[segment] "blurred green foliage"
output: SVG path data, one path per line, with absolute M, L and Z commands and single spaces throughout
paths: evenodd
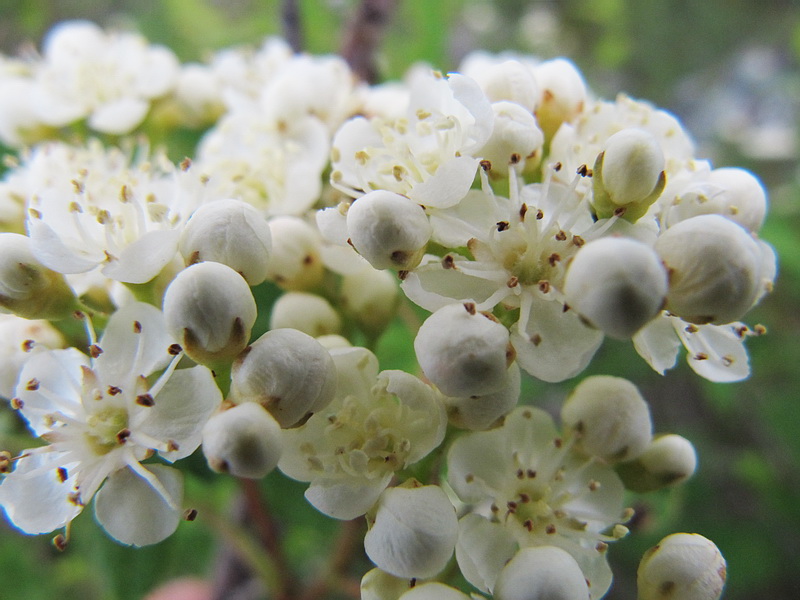
M 671 531 L 699 532 L 715 541 L 729 562 L 727 600 L 796 600 L 800 595 L 796 571 L 796 532 L 800 530 L 800 343 L 800 173 L 795 156 L 777 161 L 755 159 L 704 139 L 720 164 L 741 164 L 756 171 L 770 188 L 771 213 L 761 234 L 779 253 L 780 273 L 774 293 L 749 315 L 749 322 L 767 324 L 770 334 L 749 341 L 753 376 L 742 384 L 716 385 L 702 381 L 683 364 L 663 377 L 652 372 L 627 344 L 607 341 L 589 372 L 626 376 L 637 383 L 651 403 L 656 431 L 682 433 L 695 443 L 701 460 L 698 475 L 683 488 L 630 498 L 637 511 L 630 538 L 611 547 L 610 555 L 616 578 L 609 600 L 635 598 L 635 570 L 642 552 Z M 679 113 L 687 105 L 685 76 L 699 76 L 703 85 L 688 88 L 699 94 L 731 74 L 733 56 L 747 46 L 769 47 L 781 56 L 788 89 L 800 90 L 800 8 L 794 0 L 707 0 L 580 0 L 548 1 L 404 0 L 400 4 L 379 59 L 385 76 L 396 79 L 416 60 L 451 70 L 469 49 L 535 51 L 544 56 L 571 55 L 599 96 L 609 97 L 622 90 Z M 134 550 L 112 543 L 94 523 L 89 509 L 74 522 L 71 544 L 64 554 L 55 551 L 46 537 L 25 537 L 0 524 L 0 600 L 138 600 L 159 583 L 184 574 L 210 576 L 219 557 L 219 531 L 203 511 L 228 513 L 238 493 L 234 482 L 209 476 L 200 458 L 187 471 L 187 505 L 196 500 L 201 511 L 197 522 L 183 524 L 176 535 L 156 547 Z M 25 43 L 37 45 L 52 22 L 69 18 L 90 18 L 102 24 L 136 27 L 152 40 L 170 46 L 184 60 L 200 60 L 211 50 L 235 44 L 257 44 L 265 35 L 280 34 L 279 3 L 250 0 L 0 0 L 0 51 L 11 55 Z M 301 572 L 310 574 L 331 547 L 337 524 L 313 511 L 301 497 L 305 487 L 274 473 L 260 485 L 276 518 L 285 525 L 287 559 Z M 314 53 L 336 52 L 355 0 L 300 0 L 305 48 Z M 409 306 L 378 342 L 376 350 L 383 368 L 416 369 L 409 324 L 424 317 Z M 552 385 L 526 380 L 523 400 L 556 411 L 575 382 Z M 258 293 L 267 305 L 274 300 L 275 290 L 265 286 Z M 0 431 L 22 433 L 21 427 L 3 420 Z M 266 330 L 264 315 L 256 329 Z

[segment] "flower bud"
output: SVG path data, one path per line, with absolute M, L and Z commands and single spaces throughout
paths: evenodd
M 590 242 L 581 248 L 571 261 L 567 271 L 564 288 L 567 303 L 589 324 L 600 329 L 609 336 L 618 339 L 628 339 L 659 313 L 664 306 L 667 293 L 667 274 L 656 251 L 644 243 L 630 238 L 608 237 Z
M 271 232 L 266 220 L 253 206 L 239 200 L 226 199 L 212 202 L 202 206 L 196 210 L 188 221 L 179 241 L 179 250 L 187 266 L 201 261 L 211 261 L 225 264 L 241 274 L 250 286 L 257 285 L 265 280 L 267 275 L 267 265 L 271 251 Z
M 256 479 L 264 477 L 276 467 L 282 452 L 281 427 L 269 412 L 254 402 L 246 402 L 212 416 L 202 430 L 202 449 L 210 468 L 214 471 L 228 473 L 237 477 Z
M 486 144 L 480 151 L 480 155 L 491 163 L 493 173 L 502 176 L 507 176 L 507 165 L 512 164 L 523 165 L 525 160 L 535 152 L 541 149 L 544 142 L 544 136 L 539 128 L 533 115 L 518 104 L 511 102 L 495 102 L 492 106 L 495 115 L 492 135 Z
M 330 354 L 311 336 L 294 329 L 277 329 L 265 333 L 242 353 L 234 363 L 231 376 L 231 399 L 236 403 L 255 402 L 271 413 L 282 428 L 291 427 L 303 418 L 327 406 L 333 398 L 336 390 L 336 370 Z
M 362 577 L 360 588 L 361 600 L 398 600 L 402 594 L 410 589 L 412 581 L 406 578 L 398 577 L 385 572 L 377 568 L 373 568 Z
M 577 436 L 576 448 L 589 455 L 598 457 L 608 462 L 626 461 L 641 455 L 650 443 L 652 436 L 652 423 L 649 407 L 634 384 L 623 378 L 608 376 L 593 376 L 585 379 L 578 385 L 562 406 L 561 415 L 563 425 Z
M 713 542 L 698 534 L 678 533 L 668 536 L 644 554 L 638 569 L 637 583 L 639 600 L 717 600 L 721 595 L 726 579 L 726 562 L 719 550 Z
M 457 397 L 482 396 L 500 391 L 509 384 L 509 367 L 515 356 L 515 352 L 509 341 L 509 331 L 501 324 L 486 314 L 477 312 L 473 303 L 447 305 L 430 315 L 422 325 L 414 342 L 414 346 L 418 361 L 424 373 L 445 395 Z
M 176 337 L 190 358 L 201 364 L 211 364 L 230 361 L 246 347 L 256 318 L 256 304 L 247 282 L 231 268 L 216 262 L 203 262 L 191 266 L 180 272 L 168 287 L 164 296 L 163 309 L 167 326 L 172 335 Z
M 383 332 L 396 314 L 399 301 L 398 286 L 395 277 L 388 272 L 365 268 L 357 272 L 344 275 L 342 280 L 341 295 L 342 303 L 358 324 L 369 335 L 376 336 Z
M 31 251 L 29 238 L 18 233 L 0 233 L 0 312 L 9 312 L 27 319 L 60 319 L 69 315 L 78 308 L 76 297 L 62 274 L 45 267 L 36 259 Z
M 338 334 L 341 330 L 341 318 L 328 301 L 320 296 L 304 292 L 287 292 L 278 299 L 273 306 L 270 316 L 270 329 L 295 329 L 314 337 L 331 334 Z
M 663 190 L 666 183 L 664 155 L 656 138 L 646 130 L 634 128 L 626 128 L 609 137 L 602 152 L 598 155 L 593 171 L 593 197 L 592 204 L 599 218 L 608 218 L 624 210 L 624 217 L 632 222 L 644 215 Z
M 562 123 L 572 121 L 583 109 L 587 96 L 587 91 L 585 83 L 581 74 L 572 62 L 563 58 L 552 59 L 536 66 L 534 73 L 541 95 L 536 111 L 537 120 L 547 139 L 551 139 Z
M 668 270 L 669 278 L 669 287 L 666 309 L 687 321 L 699 324 L 711 323 L 722 324 L 737 320 L 749 310 L 759 295 L 761 287 L 762 251 L 758 244 L 747 231 L 737 224 L 719 215 L 701 215 L 681 222 L 666 230 L 656 241 L 655 248 Z
M 456 544 L 458 525 L 455 509 L 442 489 L 434 485 L 411 487 L 417 483 L 413 481 L 410 486 L 389 488 L 383 492 L 375 508 L 367 516 L 370 527 L 364 538 L 364 546 L 368 557 L 381 569 L 398 577 L 429 578 L 440 572 L 451 558 Z
M 575 559 L 563 549 L 553 546 L 538 546 L 525 548 L 519 551 L 500 573 L 495 584 L 493 597 L 497 600 L 586 600 L 590 595 L 584 575 Z
M 433 581 L 414 586 L 413 588 L 403 594 L 398 600 L 470 600 L 470 597 L 457 589 L 439 582 Z
M 323 264 L 320 255 L 320 242 L 318 233 L 312 226 L 298 217 L 288 216 L 281 216 L 269 220 L 272 242 L 272 253 L 267 270 L 267 278 L 287 290 L 309 290 L 319 285 L 324 274 Z
M 405 196 L 384 190 L 375 190 L 353 201 L 347 213 L 347 230 L 350 242 L 359 253 L 377 269 L 386 269 L 391 268 L 403 270 L 412 269 L 419 264 L 431 235 L 431 226 L 423 209 L 417 204 Z
M 520 105 L 532 114 L 540 97 L 538 86 L 530 69 L 516 60 L 508 60 L 498 63 L 488 61 L 484 64 L 476 64 L 483 61 L 479 59 L 473 60 L 475 68 L 466 65 L 466 75 L 472 77 L 479 85 L 488 99 L 492 102 L 509 101 Z
M 515 407 L 519 399 L 521 380 L 519 367 L 513 363 L 509 369 L 509 383 L 498 391 L 487 395 L 457 398 L 445 397 L 444 400 L 450 422 L 457 427 L 473 430 L 484 430 L 489 428 Z
M 647 492 L 682 483 L 692 476 L 697 466 L 697 456 L 694 447 L 690 441 L 683 437 L 675 434 L 664 434 L 655 437 L 642 454 L 634 460 L 618 466 L 617 471 L 624 483 L 626 488 L 641 493 Z

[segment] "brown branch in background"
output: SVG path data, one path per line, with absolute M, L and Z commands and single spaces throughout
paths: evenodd
M 281 13 L 281 18 L 283 33 L 285 39 L 295 53 L 301 52 L 304 46 L 301 19 L 297 0 L 282 0 Z
M 375 83 L 378 79 L 378 71 L 375 62 L 377 51 L 382 41 L 385 31 L 397 5 L 397 0 L 362 0 L 346 32 L 341 49 L 341 54 L 348 63 L 356 76 L 369 83 Z
M 291 575 L 288 563 L 282 549 L 281 542 L 275 521 L 269 513 L 256 481 L 242 478 L 239 481 L 244 498 L 248 519 L 254 528 L 262 545 L 270 556 L 278 573 L 278 589 L 273 591 L 275 600 L 289 600 L 294 597 L 294 591 L 295 583 Z
M 354 557 L 354 552 L 359 549 L 364 536 L 365 521 L 362 517 L 353 520 L 342 522 L 340 528 L 338 536 L 329 552 L 329 561 L 320 577 L 308 587 L 300 597 L 300 600 L 323 600 L 329 596 L 333 588 L 354 598 L 360 598 L 360 581 L 354 582 L 347 578 L 346 571 Z

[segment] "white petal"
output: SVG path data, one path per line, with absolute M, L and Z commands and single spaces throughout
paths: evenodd
M 517 351 L 517 362 L 525 371 L 541 380 L 549 382 L 559 382 L 579 374 L 584 370 L 602 343 L 603 335 L 601 331 L 586 327 L 574 311 L 564 312 L 560 302 L 541 300 L 535 297 L 525 332 L 519 332 L 517 323 L 512 327 L 511 342 Z
M 687 332 L 684 323 L 681 327 L 676 326 L 676 330 L 688 351 L 687 360 L 691 368 L 702 377 L 714 382 L 734 382 L 746 379 L 750 373 L 749 360 L 744 343 L 744 336 L 737 335 L 737 329 L 742 327 L 742 323 L 731 323 L 724 325 L 700 325 L 694 333 Z M 677 319 L 675 323 L 683 323 Z
M 72 419 L 83 414 L 81 399 L 82 367 L 90 365 L 88 357 L 74 348 L 43 352 L 32 355 L 20 372 L 16 395 L 24 403 L 20 413 L 28 420 L 30 427 L 37 436 L 52 429 L 45 416 L 54 412 L 59 412 Z
M 416 586 L 402 595 L 398 600 L 470 600 L 469 596 L 454 588 L 439 582 L 429 582 Z
M 458 269 L 459 264 L 469 265 L 471 261 L 459 260 L 453 253 L 455 268 L 444 268 L 440 262 L 432 262 L 417 268 L 408 275 L 401 285 L 406 296 L 418 305 L 432 312 L 455 302 L 475 302 L 477 310 L 489 310 L 502 299 L 495 296 L 499 288 L 498 283 L 489 278 L 485 279 L 464 273 Z M 511 295 L 511 290 L 502 282 L 501 287 Z M 491 277 L 494 273 L 490 272 L 486 274 Z
M 176 530 L 181 518 L 180 510 L 172 508 L 158 492 L 144 479 L 127 467 L 110 475 L 95 497 L 95 515 L 97 520 L 110 536 L 125 545 L 142 546 L 158 543 L 166 538 Z M 182 474 L 176 469 L 162 465 L 148 465 L 149 472 L 158 480 L 170 496 L 176 507 L 180 507 L 183 493 Z
M 67 497 L 74 487 L 75 479 L 74 474 L 62 483 L 57 476 L 57 468 L 62 465 L 62 454 L 56 452 L 33 453 L 16 461 L 14 471 L 6 476 L 0 484 L 0 504 L 4 509 L 9 520 L 15 527 L 28 534 L 37 534 L 46 533 L 64 526 L 80 512 L 80 508 L 68 501 Z M 41 469 L 40 473 L 33 475 L 27 474 L 35 469 Z M 66 465 L 68 474 L 72 465 Z
M 330 207 L 316 212 L 316 220 L 317 226 L 324 239 L 332 244 L 340 246 L 346 246 L 348 237 L 347 224 L 347 220 L 346 215 L 341 212 L 338 207 Z
M 81 273 L 91 270 L 103 260 L 104 256 L 92 255 L 89 251 L 74 249 L 66 245 L 55 231 L 40 219 L 29 219 L 28 224 L 29 235 L 31 239 L 31 250 L 36 258 L 45 266 L 60 273 Z
M 663 375 L 666 370 L 671 368 L 675 365 L 681 344 L 679 339 L 676 335 L 673 323 L 674 318 L 662 313 L 639 331 L 633 338 L 634 347 L 641 357 L 645 359 L 654 370 Z
M 176 442 L 179 450 L 159 453 L 170 462 L 189 456 L 199 446 L 203 426 L 222 401 L 222 395 L 208 368 L 199 365 L 189 369 L 176 370 L 155 398 L 154 407 L 146 408 L 147 419 L 136 429 L 159 440 Z
M 95 369 L 106 384 L 121 386 L 123 378 L 127 376 L 148 376 L 157 369 L 165 366 L 171 357 L 166 351 L 174 339 L 167 333 L 163 314 L 155 307 L 146 303 L 134 302 L 123 307 L 112 315 L 98 344 L 103 352 L 95 361 Z
M 490 593 L 493 588 L 497 577 L 504 566 L 514 555 L 518 551 L 518 546 L 511 532 L 498 523 L 492 522 L 472 512 L 459 520 L 459 528 L 458 541 L 456 547 L 456 558 L 461 572 L 470 583 L 483 592 Z
M 123 250 L 117 258 L 105 265 L 102 270 L 103 274 L 112 279 L 126 283 L 138 284 L 147 282 L 154 278 L 173 258 L 177 252 L 177 247 L 180 231 L 176 230 L 163 230 L 147 232 Z
M 91 128 L 99 132 L 115 135 L 119 135 L 128 133 L 141 123 L 150 107 L 148 102 L 141 99 L 126 97 L 101 105 L 89 116 L 88 123 Z
M 410 198 L 415 202 L 424 206 L 429 206 L 439 208 L 447 208 L 455 205 L 466 196 L 472 186 L 479 163 L 478 159 L 465 156 L 460 156 L 448 160 L 439 167 L 434 175 L 425 181 L 413 187 L 410 193 Z
M 339 348 L 330 352 L 336 366 L 337 374 L 337 387 L 336 398 L 344 398 L 350 395 L 358 397 L 368 396 L 370 390 L 374 384 L 379 371 L 379 365 L 377 357 L 371 352 L 365 348 L 359 347 Z
M 321 512 L 333 518 L 344 520 L 350 520 L 363 515 L 372 508 L 392 478 L 393 474 L 389 473 L 382 478 L 373 480 L 359 479 L 318 479 L 314 481 L 305 493 L 306 499 Z

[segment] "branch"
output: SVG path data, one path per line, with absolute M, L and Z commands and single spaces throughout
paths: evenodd
M 358 8 L 354 19 L 351 23 L 345 35 L 341 50 L 341 54 L 348 63 L 356 76 L 369 83 L 375 83 L 378 78 L 378 72 L 375 62 L 375 56 L 384 34 L 386 28 L 396 7 L 397 0 L 363 0 Z
M 301 596 L 299 600 L 323 600 L 328 597 L 331 588 L 336 588 L 356 598 L 360 597 L 360 585 L 349 580 L 344 575 L 353 557 L 354 551 L 359 547 L 364 535 L 364 526 L 365 522 L 363 518 L 358 518 L 353 520 L 343 522 L 340 527 L 339 534 L 329 554 L 330 558 L 328 564 L 319 578 L 309 586 Z
M 303 35 L 300 15 L 297 0 L 282 0 L 281 13 L 281 19 L 284 37 L 287 42 L 295 53 L 301 52 L 303 48 Z

